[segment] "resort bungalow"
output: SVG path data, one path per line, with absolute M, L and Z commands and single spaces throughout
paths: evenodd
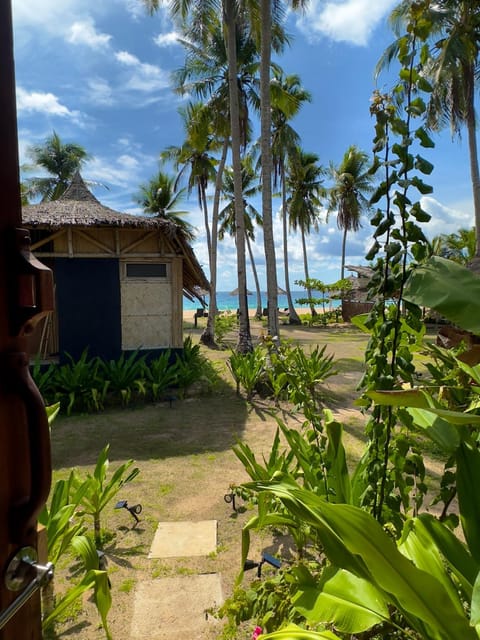
M 76 360 L 87 347 L 89 355 L 110 359 L 118 358 L 122 352 L 137 350 L 155 352 L 167 349 L 181 349 L 183 345 L 183 296 L 200 300 L 199 290 L 208 288 L 208 282 L 182 230 L 175 224 L 165 219 L 120 213 L 103 205 L 93 196 L 78 173 L 59 200 L 23 207 L 23 226 L 30 230 L 33 254 L 53 270 L 55 289 L 56 311 L 38 326 L 31 338 L 30 352 L 43 360 L 62 359 L 67 352 Z

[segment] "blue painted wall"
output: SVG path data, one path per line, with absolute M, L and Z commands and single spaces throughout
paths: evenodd
M 121 310 L 119 268 L 119 259 L 56 258 L 54 262 L 59 330 L 59 345 L 61 362 L 65 359 L 63 353 L 68 351 L 74 359 L 78 359 L 86 347 L 90 356 L 99 356 L 104 359 L 118 358 L 121 353 Z

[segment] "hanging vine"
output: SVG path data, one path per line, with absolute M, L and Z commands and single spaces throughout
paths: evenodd
M 361 382 L 362 390 L 393 390 L 413 381 L 415 370 L 412 356 L 422 334 L 422 325 L 419 308 L 402 301 L 403 288 L 413 261 L 420 261 L 426 256 L 427 242 L 420 225 L 431 218 L 421 207 L 420 197 L 433 191 L 419 176 L 432 173 L 433 165 L 415 151 L 415 146 L 430 147 L 434 145 L 421 121 L 426 109 L 422 94 L 432 89 L 422 72 L 428 60 L 428 46 L 426 42 L 430 26 L 424 12 L 424 3 L 416 3 L 411 6 L 405 35 L 396 41 L 396 58 L 400 65 L 399 80 L 390 94 L 374 93 L 370 112 L 376 118 L 374 142 L 374 170 L 383 169 L 384 177 L 371 200 L 372 204 L 384 203 L 378 208 L 370 223 L 374 226 L 373 244 L 366 257 L 376 262 L 368 293 L 375 304 L 365 323 L 371 334 L 366 353 L 366 373 Z M 396 408 L 373 405 L 366 429 L 368 445 L 364 460 L 363 476 L 365 487 L 362 500 L 378 521 L 385 522 L 392 521 L 398 531 L 401 525 L 401 511 L 408 511 L 411 507 L 414 486 L 414 511 L 421 502 L 425 489 L 422 481 L 424 472 L 422 457 L 408 433 L 399 423 Z M 419 199 L 412 202 L 413 192 Z

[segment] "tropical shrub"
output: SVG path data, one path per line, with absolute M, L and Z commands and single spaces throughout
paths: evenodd
M 171 351 L 167 350 L 159 356 L 148 363 L 144 370 L 147 386 L 153 401 L 159 400 L 166 393 L 168 389 L 173 387 L 176 383 L 177 379 L 177 363 L 171 364 Z
M 236 328 L 238 324 L 238 319 L 236 314 L 232 312 L 229 311 L 218 314 L 215 320 L 215 337 L 216 341 L 220 344 L 224 343 L 225 336 Z
M 55 386 L 54 397 L 55 401 L 59 401 L 62 409 L 69 415 L 74 411 L 98 411 L 103 409 L 108 386 L 108 382 L 102 379 L 99 374 L 100 362 L 98 358 L 88 359 L 88 351 L 85 349 L 77 362 L 67 353 L 68 363 L 58 367 L 54 374 L 52 382 Z
M 72 552 L 81 559 L 83 566 L 83 574 L 79 582 L 72 587 L 56 602 L 53 580 L 42 589 L 42 629 L 44 638 L 55 638 L 55 624 L 60 616 L 69 608 L 71 604 L 89 590 L 93 590 L 94 601 L 101 618 L 107 640 L 111 638 L 106 618 L 111 605 L 111 598 L 108 577 L 105 567 L 99 567 L 99 557 L 96 546 L 92 538 L 85 534 L 87 529 L 79 506 L 89 488 L 89 484 L 83 483 L 80 487 L 75 487 L 75 473 L 73 470 L 66 480 L 57 480 L 51 492 L 49 505 L 45 505 L 37 520 L 44 526 L 47 540 L 47 557 L 55 566 L 63 556 Z M 58 413 L 58 406 L 46 407 L 50 425 Z
M 54 608 L 44 618 L 42 622 L 44 637 L 52 637 L 54 626 L 59 617 L 71 607 L 72 603 L 89 590 L 93 590 L 93 597 L 107 640 L 112 639 L 108 626 L 107 618 L 112 602 L 108 576 L 107 571 L 99 568 L 99 557 L 96 546 L 90 536 L 78 535 L 71 539 L 71 547 L 81 560 L 83 567 L 83 575 L 80 582 L 66 592 L 61 599 L 56 602 Z
M 134 398 L 135 393 L 141 398 L 145 398 L 146 394 L 145 373 L 145 355 L 139 356 L 138 351 L 134 351 L 127 358 L 124 352 L 117 360 L 111 360 L 107 362 L 100 361 L 99 372 L 108 388 L 109 392 L 121 400 L 122 407 L 130 404 Z
M 126 483 L 131 482 L 141 471 L 136 467 L 127 473 L 135 461 L 129 460 L 121 465 L 108 478 L 109 462 L 108 455 L 109 447 L 108 443 L 99 455 L 93 474 L 87 473 L 86 478 L 82 478 L 77 470 L 72 471 L 71 487 L 80 497 L 79 504 L 85 514 L 92 516 L 94 527 L 94 536 L 98 549 L 102 546 L 101 524 L 100 517 L 102 512 Z
M 183 351 L 174 358 L 169 348 L 156 358 L 147 363 L 146 355 L 139 356 L 137 351 L 129 355 L 123 354 L 118 359 L 105 362 L 98 358 L 88 359 L 87 349 L 83 352 L 79 360 L 75 362 L 67 353 L 68 363 L 61 366 L 52 364 L 46 369 L 38 361 L 33 364 L 31 373 L 46 402 L 58 402 L 62 411 L 68 415 L 76 411 L 102 411 L 107 403 L 126 407 L 134 401 L 158 400 L 172 388 L 183 393 L 197 383 L 201 385 L 202 391 L 210 391 L 218 381 L 218 372 L 212 363 L 201 353 L 200 346 L 193 344 L 191 337 L 186 337 Z
M 241 353 L 233 350 L 227 362 L 227 365 L 236 383 L 238 395 L 241 385 L 244 389 L 248 400 L 252 398 L 253 394 L 259 383 L 265 371 L 265 353 L 261 348 L 256 347 L 251 352 Z

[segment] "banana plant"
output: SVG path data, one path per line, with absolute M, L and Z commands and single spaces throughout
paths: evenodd
M 100 549 L 101 546 L 101 526 L 100 517 L 102 512 L 124 485 L 132 481 L 141 471 L 136 467 L 127 473 L 135 461 L 129 460 L 118 467 L 109 479 L 108 475 L 109 463 L 108 455 L 109 447 L 108 443 L 99 455 L 93 474 L 88 473 L 84 480 L 76 470 L 72 471 L 72 487 L 74 491 L 79 492 L 82 496 L 80 503 L 81 507 L 85 513 L 93 517 L 95 542 Z
M 381 622 L 394 628 L 398 625 L 390 611 L 399 611 L 403 617 L 402 632 L 405 638 L 421 637 L 430 640 L 447 640 L 453 638 L 478 639 L 480 603 L 478 590 L 479 564 L 469 549 L 478 543 L 478 525 L 480 512 L 475 511 L 477 499 L 468 498 L 464 516 L 471 543 L 463 546 L 446 526 L 427 514 L 418 518 L 407 519 L 402 537 L 397 545 L 369 513 L 353 505 L 331 503 L 287 479 L 287 482 L 249 483 L 251 489 L 259 492 L 259 509 L 264 502 L 262 494 L 273 495 L 282 502 L 288 514 L 306 523 L 316 532 L 329 563 L 327 570 L 315 575 L 304 566 L 297 571 L 293 605 L 304 617 L 309 627 L 330 623 L 341 633 L 356 633 L 369 630 Z M 479 474 L 478 458 L 471 450 L 465 465 L 465 476 L 475 480 Z M 251 523 L 243 530 L 242 559 L 246 560 L 249 546 Z M 295 638 L 306 639 L 323 638 L 320 632 L 296 631 Z M 275 519 L 271 513 L 266 521 L 275 527 Z M 279 631 L 280 635 L 271 637 L 288 638 L 287 632 Z M 284 514 L 279 524 L 286 520 Z

